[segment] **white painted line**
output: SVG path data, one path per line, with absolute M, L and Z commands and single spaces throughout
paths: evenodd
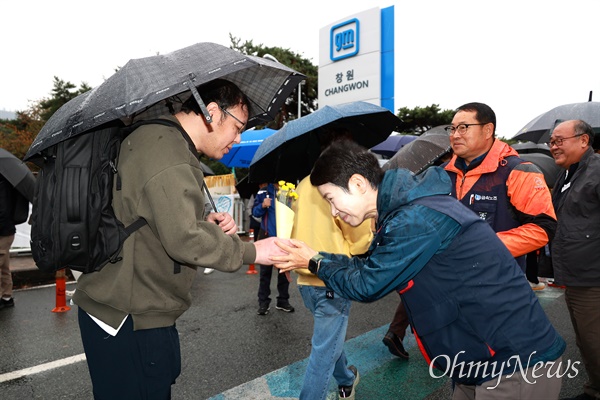
M 17 371 L 7 373 L 0 375 L 0 383 L 43 372 L 60 367 L 66 366 L 72 364 L 86 360 L 85 353 L 81 354 L 59 360 L 24 369 Z

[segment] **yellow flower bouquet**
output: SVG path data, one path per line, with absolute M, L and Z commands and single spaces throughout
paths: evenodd
M 278 181 L 279 187 L 276 197 L 275 209 L 276 215 L 276 225 L 277 237 L 288 239 L 290 238 L 293 226 L 294 216 L 294 212 L 291 207 L 293 203 L 298 197 L 294 184 L 283 181 Z

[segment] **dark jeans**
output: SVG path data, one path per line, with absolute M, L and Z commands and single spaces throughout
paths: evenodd
M 289 285 L 290 283 L 284 273 L 279 273 L 279 270 L 271 265 L 259 265 L 260 269 L 260 273 L 258 295 L 259 306 L 264 304 L 269 305 L 271 301 L 270 296 L 271 293 L 270 284 L 274 268 L 277 276 L 277 288 L 278 292 L 277 301 L 277 305 L 284 305 L 289 303 Z M 258 240 L 267 237 L 262 230 L 259 233 Z
M 388 330 L 394 333 L 400 340 L 404 339 L 406 333 L 406 329 L 407 329 L 409 325 L 409 321 L 407 313 L 405 308 L 401 300 L 398 305 L 393 319 L 389 326 Z
M 93 387 L 94 400 L 148 400 L 153 399 L 162 400 L 171 398 L 171 386 L 179 375 L 181 370 L 181 357 L 178 333 L 175 326 L 134 331 L 132 319 L 129 315 L 116 336 L 112 336 L 107 333 L 94 322 L 86 312 L 79 308 L 78 314 L 80 330 Z

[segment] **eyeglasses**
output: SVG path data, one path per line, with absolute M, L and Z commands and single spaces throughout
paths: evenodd
M 444 128 L 446 132 L 450 135 L 452 135 L 456 132 L 461 135 L 465 134 L 467 130 L 470 126 L 480 126 L 488 124 L 486 123 L 474 123 L 470 124 L 460 124 L 456 126 L 448 126 Z
M 551 147 L 555 146 L 559 147 L 562 146 L 564 140 L 565 140 L 578 137 L 582 135 L 583 134 L 578 134 L 573 136 L 564 138 L 559 138 L 551 139 L 549 142 L 549 146 Z
M 220 105 L 219 104 L 219 108 L 226 114 L 231 117 L 239 123 L 241 124 L 241 128 L 239 128 L 239 130 L 238 134 L 241 134 L 244 130 L 244 128 L 246 124 L 236 117 L 231 113 L 225 109 L 225 108 Z

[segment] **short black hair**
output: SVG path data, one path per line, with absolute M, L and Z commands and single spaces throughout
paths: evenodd
M 231 82 L 224 79 L 215 79 L 197 87 L 200 96 L 206 105 L 212 102 L 216 103 L 221 107 L 226 110 L 240 104 L 250 108 L 249 100 L 245 94 L 240 90 L 238 86 Z M 194 96 L 192 95 L 182 104 L 181 111 L 187 113 L 193 112 L 197 115 L 202 114 L 200 107 Z
M 496 117 L 495 113 L 492 108 L 483 103 L 473 102 L 472 103 L 468 103 L 461 106 L 456 109 L 456 112 L 463 111 L 472 112 L 476 112 L 475 117 L 478 122 L 483 124 L 492 123 L 494 127 L 493 130 L 493 134 L 495 137 L 496 127 Z
M 310 181 L 313 186 L 318 186 L 329 183 L 342 188 L 343 190 L 348 191 L 348 183 L 352 175 L 359 174 L 365 177 L 369 182 L 373 189 L 377 189 L 383 178 L 384 173 L 380 166 L 376 156 L 367 149 L 350 140 L 335 141 L 321 153 L 314 165 L 310 175 Z

